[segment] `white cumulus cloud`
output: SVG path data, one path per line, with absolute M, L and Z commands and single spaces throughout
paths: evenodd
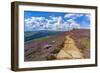
M 34 17 L 28 18 L 24 20 L 25 24 L 25 29 L 28 30 L 50 30 L 63 31 L 69 30 L 75 28 L 79 28 L 80 26 L 80 25 L 76 23 L 73 19 L 71 19 L 64 21 L 62 17 L 60 16 L 56 17 L 52 16 L 51 15 L 49 19 L 44 17 Z M 71 16 L 70 14 L 69 16 Z
M 65 14 L 65 16 L 63 17 L 68 18 L 75 19 L 75 18 L 83 16 L 83 14 L 78 14 L 73 13 L 69 14 Z

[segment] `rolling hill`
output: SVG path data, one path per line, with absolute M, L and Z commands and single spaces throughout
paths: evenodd
M 25 41 L 24 46 L 24 53 L 25 51 L 24 56 L 24 61 L 38 61 L 51 60 L 55 60 L 57 59 L 56 56 L 64 46 L 65 38 L 66 36 L 70 36 L 75 42 L 75 45 L 80 51 L 83 56 L 84 60 L 86 58 L 90 58 L 90 30 L 88 29 L 74 29 L 70 31 L 57 32 L 56 34 L 56 32 L 51 35 L 50 33 L 49 31 L 49 33 L 50 35 L 46 36 L 44 36 L 36 38 L 32 38 L 31 40 L 27 41 Z M 34 34 L 33 35 L 29 35 L 31 36 L 35 35 Z M 37 33 L 35 33 L 36 36 Z

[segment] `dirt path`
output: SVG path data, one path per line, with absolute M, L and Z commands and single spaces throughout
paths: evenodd
M 66 36 L 65 43 L 64 41 L 64 46 L 57 55 L 56 58 L 59 59 L 82 59 L 83 57 L 83 56 L 79 49 L 75 44 L 74 40 L 69 36 Z

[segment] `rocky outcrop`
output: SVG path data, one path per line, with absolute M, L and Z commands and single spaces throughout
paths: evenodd
M 78 47 L 76 46 L 74 41 L 70 36 L 66 36 L 65 43 L 64 41 L 64 46 L 56 56 L 57 59 L 82 59 L 83 57 L 83 56 Z

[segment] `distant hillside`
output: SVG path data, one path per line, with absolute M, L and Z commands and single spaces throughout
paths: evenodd
M 36 39 L 40 38 L 45 37 L 56 35 L 61 33 L 65 31 L 51 31 L 43 30 L 45 31 L 41 30 L 43 31 L 30 31 L 24 32 L 24 40 L 25 42 Z

